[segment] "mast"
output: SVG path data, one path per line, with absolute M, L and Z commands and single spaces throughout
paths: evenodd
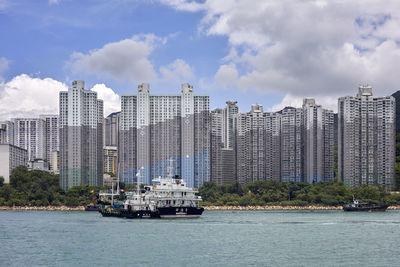
M 119 194 L 120 190 L 120 176 L 118 175 L 120 175 L 119 171 L 120 167 L 120 163 L 118 163 L 117 176 L 117 191 Z
M 170 181 L 172 185 L 173 179 L 173 173 L 172 175 L 173 171 L 173 160 L 172 158 L 168 161 L 170 161 L 170 163 L 168 167 L 167 166 L 168 173 L 168 177 L 170 180 Z
M 112 194 L 111 204 L 113 207 L 113 201 L 114 197 L 113 199 L 114 193 L 114 183 L 112 180 L 112 191 L 111 195 Z

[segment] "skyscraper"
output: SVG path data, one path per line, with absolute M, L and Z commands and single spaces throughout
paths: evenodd
M 59 116 L 57 115 L 41 115 L 40 118 L 45 121 L 45 128 L 46 140 L 45 145 L 46 153 L 46 157 L 45 159 L 49 161 L 51 169 L 56 172 L 58 171 L 57 165 L 58 165 L 55 157 L 54 154 L 55 153 L 59 152 Z
M 334 153 L 333 132 L 333 112 L 325 109 L 315 103 L 315 99 L 304 99 L 303 108 L 294 108 L 288 107 L 279 112 L 273 113 L 264 113 L 262 105 L 252 105 L 251 112 L 235 115 L 235 125 L 236 137 L 235 148 L 237 164 L 237 179 L 242 184 L 260 180 L 270 180 L 288 182 L 316 182 L 333 180 L 333 157 Z
M 234 117 L 238 112 L 237 101 L 227 101 L 225 109 L 216 109 L 211 112 L 211 161 L 210 165 L 211 173 L 211 180 L 218 185 L 233 183 L 236 179 L 235 166 L 235 155 L 233 147 L 234 145 Z
M 167 168 L 172 164 L 174 174 L 179 175 L 186 180 L 188 186 L 197 187 L 209 179 L 210 143 L 209 96 L 194 95 L 192 86 L 188 84 L 182 84 L 182 95 L 150 95 L 148 84 L 140 84 L 137 95 L 125 95 L 121 97 L 120 134 L 119 157 L 121 168 L 121 180 L 127 183 L 136 183 L 138 178 L 140 183 L 151 183 L 152 178 L 168 175 Z
M 281 111 L 281 141 L 280 145 L 281 155 L 281 180 L 284 182 L 305 182 L 304 175 L 304 143 L 304 139 L 303 110 L 300 108 L 287 108 Z
M 240 184 L 244 184 L 259 180 L 274 180 L 278 181 L 281 179 L 280 170 L 280 114 L 274 113 L 263 113 L 263 105 L 252 105 L 250 113 L 240 113 L 235 116 L 236 134 L 235 148 L 237 164 L 236 165 L 237 178 Z
M 43 119 L 39 118 L 13 118 L 14 132 L 14 145 L 27 150 L 28 154 L 28 161 L 32 161 L 36 159 L 47 159 L 46 146 L 46 123 Z
M 104 120 L 104 145 L 107 146 L 112 146 L 117 147 L 118 145 L 119 134 L 119 130 L 120 112 L 116 112 L 109 114 Z
M 103 181 L 103 101 L 96 98 L 98 93 L 84 89 L 84 81 L 74 81 L 71 88 L 66 91 L 60 92 L 60 115 L 59 119 L 60 131 L 60 185 L 63 189 L 67 189 L 73 186 L 85 184 L 101 186 Z
M 338 168 L 339 180 L 343 181 L 346 186 L 357 187 L 365 184 L 370 185 L 379 185 L 389 190 L 395 185 L 395 101 L 392 96 L 380 97 L 373 97 L 371 86 L 360 86 L 357 96 L 347 96 L 339 98 L 338 103 Z
M 334 177 L 334 114 L 332 110 L 323 109 L 322 106 L 316 104 L 314 99 L 304 99 L 303 102 L 304 143 L 304 173 L 305 181 L 311 183 L 325 181 L 333 181 Z

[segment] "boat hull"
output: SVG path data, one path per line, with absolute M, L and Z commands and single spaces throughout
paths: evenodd
M 376 205 L 372 206 L 358 207 L 344 206 L 343 209 L 344 211 L 361 212 L 369 212 L 382 211 L 386 211 L 389 205 Z
M 98 206 L 94 205 L 89 205 L 85 207 L 85 211 L 99 211 L 100 209 Z
M 144 219 L 159 218 L 159 217 L 158 213 L 147 210 L 140 210 L 136 211 L 128 210 L 121 210 L 121 217 L 123 217 L 129 219 Z
M 200 207 L 164 207 L 162 208 L 158 208 L 158 211 L 160 218 L 165 219 L 186 218 L 199 218 L 202 214 L 204 210 L 204 208 Z

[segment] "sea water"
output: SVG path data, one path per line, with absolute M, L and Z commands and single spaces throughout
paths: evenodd
M 96 212 L 74 211 L 0 211 L 0 266 L 400 266 L 400 211 L 389 210 L 385 212 L 367 213 L 356 213 L 337 211 L 206 211 L 199 219 L 177 219 L 173 220 L 106 218 Z

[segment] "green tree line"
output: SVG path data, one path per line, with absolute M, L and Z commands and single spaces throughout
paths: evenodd
M 359 188 L 346 188 L 343 183 L 325 182 L 311 184 L 307 183 L 281 182 L 270 181 L 256 181 L 243 186 L 238 183 L 227 185 L 218 186 L 212 182 L 206 182 L 199 190 L 199 194 L 202 196 L 204 205 L 215 205 L 220 206 L 225 205 L 229 206 L 270 205 L 297 206 L 317 205 L 326 206 L 337 206 L 345 204 L 352 200 L 353 194 L 359 201 L 366 202 L 379 203 L 384 202 L 392 205 L 396 205 L 400 204 L 400 194 L 389 194 L 383 188 L 376 186 L 363 186 Z
M 203 205 L 230 205 L 234 206 L 265 205 L 290 205 L 297 206 L 316 205 L 333 206 L 342 205 L 350 201 L 353 195 L 361 201 L 372 202 L 378 203 L 383 202 L 390 204 L 400 204 L 400 194 L 388 194 L 384 189 L 377 186 L 365 186 L 358 188 L 347 188 L 341 183 L 327 182 L 311 184 L 305 183 L 282 182 L 268 181 L 257 181 L 243 186 L 238 183 L 227 185 L 218 186 L 212 182 L 206 182 L 199 189 L 199 193 L 204 200 Z M 90 203 L 92 198 L 92 189 L 96 195 L 101 190 L 109 189 L 109 187 L 96 187 L 85 185 L 72 187 L 66 192 L 59 187 L 59 176 L 46 172 L 36 170 L 31 172 L 25 167 L 21 166 L 14 169 L 10 177 L 10 183 L 6 185 L 0 176 L 0 206 L 46 206 L 50 205 L 57 206 L 63 205 L 70 206 L 86 205 Z M 120 189 L 134 189 L 135 185 L 127 185 L 120 183 Z

